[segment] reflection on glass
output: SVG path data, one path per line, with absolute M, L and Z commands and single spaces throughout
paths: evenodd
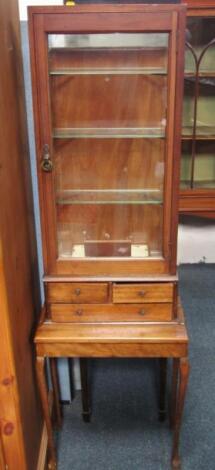
M 59 256 L 63 258 L 119 257 L 144 258 L 162 256 L 163 205 L 163 187 L 165 152 L 167 86 L 168 34 L 147 33 L 143 34 L 113 33 L 115 34 L 49 35 L 49 58 L 51 107 L 56 200 L 56 213 Z

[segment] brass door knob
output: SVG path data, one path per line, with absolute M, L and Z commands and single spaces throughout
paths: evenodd
M 43 171 L 47 172 L 51 172 L 53 168 L 53 162 L 52 164 L 51 160 L 46 160 L 44 158 L 41 164 L 41 167 Z
M 53 164 L 50 158 L 49 148 L 48 144 L 45 144 L 43 148 L 43 155 L 41 163 L 41 167 L 43 171 L 47 172 L 51 172 L 53 168 Z

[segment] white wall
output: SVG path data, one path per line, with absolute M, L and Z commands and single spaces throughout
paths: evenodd
M 30 5 L 44 5 L 42 6 L 49 5 L 61 5 L 63 4 L 63 0 L 19 0 L 19 4 L 20 20 L 23 21 L 27 21 L 27 6 Z
M 205 220 L 196 218 L 197 219 L 192 218 L 185 223 L 179 225 L 178 240 L 178 264 L 187 263 L 197 263 L 201 262 L 208 263 L 215 263 L 215 221 L 210 221 L 206 219 Z

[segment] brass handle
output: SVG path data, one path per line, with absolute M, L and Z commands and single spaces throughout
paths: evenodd
M 79 294 L 80 296 L 81 290 L 80 288 L 76 288 L 75 290 L 75 294 L 78 296 Z
M 142 291 L 139 291 L 138 294 L 140 297 L 144 297 L 146 293 L 143 289 Z
M 75 315 L 80 316 L 84 315 L 83 314 L 83 310 L 79 309 L 80 310 L 75 311 Z
M 141 316 L 144 316 L 146 312 L 144 310 L 140 310 L 139 313 Z
M 45 144 L 43 148 L 43 155 L 41 165 L 42 170 L 46 172 L 51 172 L 53 168 L 53 164 L 50 158 L 49 148 L 48 144 Z

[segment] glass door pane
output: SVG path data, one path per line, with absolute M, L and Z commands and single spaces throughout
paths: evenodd
M 198 139 L 215 138 L 215 76 L 213 77 L 200 77 L 199 82 L 199 92 L 197 108 L 196 124 L 197 124 L 196 134 Z
M 55 182 L 58 253 L 61 258 L 116 257 L 139 258 L 162 257 L 163 229 L 163 186 L 165 155 L 167 84 L 168 33 L 150 33 L 144 34 L 112 33 L 108 34 L 62 35 L 49 35 L 49 62 L 54 166 Z
M 191 77 L 185 77 L 184 86 L 184 92 L 183 113 L 183 118 L 182 136 L 184 140 L 192 138 L 194 130 L 194 118 L 195 96 L 195 80 Z
M 192 141 L 190 140 L 183 140 L 182 142 L 181 165 L 181 173 L 180 177 L 181 185 L 181 189 L 190 189 L 191 180 L 192 162 Z
M 185 61 L 185 86 L 183 120 L 182 147 L 181 184 L 181 189 L 190 188 L 211 189 L 215 187 L 214 169 L 215 159 L 215 17 L 189 17 L 187 24 L 187 43 Z
M 214 142 L 199 142 L 196 153 L 196 158 L 194 176 L 194 188 L 200 188 L 211 189 L 215 188 L 215 161 L 214 146 Z
M 215 163 L 214 142 L 209 140 L 207 141 L 201 140 L 196 143 L 195 148 L 195 158 L 193 172 L 193 188 L 198 189 L 211 189 L 215 188 Z M 192 169 L 192 141 L 185 141 L 182 145 L 182 151 L 181 174 L 181 189 L 190 189 L 190 185 Z

